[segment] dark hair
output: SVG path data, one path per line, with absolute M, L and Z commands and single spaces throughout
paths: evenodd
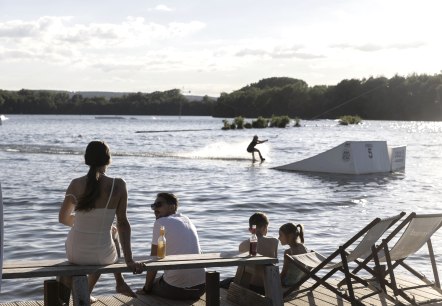
M 301 224 L 296 225 L 292 223 L 287 223 L 283 225 L 282 225 L 279 230 L 285 234 L 286 236 L 290 236 L 292 233 L 294 236 L 294 241 L 297 241 L 299 236 L 299 238 L 301 243 L 304 243 L 304 232 L 303 225 Z
M 89 170 L 87 174 L 87 181 L 85 190 L 78 202 L 75 209 L 77 211 L 88 211 L 95 208 L 95 201 L 100 195 L 99 185 L 98 178 L 99 177 L 98 172 L 100 167 L 104 166 L 109 165 L 111 161 L 111 157 L 110 153 L 109 148 L 105 142 L 101 141 L 93 141 L 88 144 L 84 156 L 85 160 L 85 164 L 89 166 Z
M 269 222 L 269 221 L 266 215 L 262 212 L 256 212 L 258 213 L 254 213 L 249 219 L 249 228 L 252 228 L 252 225 L 256 225 L 257 229 L 259 227 L 268 226 Z
M 161 192 L 163 193 L 157 193 L 157 197 L 161 197 L 161 198 L 165 199 L 168 205 L 176 205 L 177 209 L 178 207 L 178 201 L 179 203 L 177 196 L 172 193 Z

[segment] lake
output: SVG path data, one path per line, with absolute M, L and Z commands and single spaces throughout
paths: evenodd
M 248 219 L 253 212 L 264 211 L 270 219 L 269 235 L 277 237 L 279 226 L 287 222 L 302 223 L 305 228 L 305 245 L 327 255 L 374 218 L 392 215 L 402 211 L 424 213 L 442 213 L 441 197 L 442 183 L 442 122 L 367 121 L 355 126 L 341 126 L 334 120 L 301 120 L 301 127 L 276 128 L 221 131 L 223 118 L 199 117 L 180 117 L 125 116 L 121 119 L 97 119 L 93 116 L 23 115 L 7 115 L 8 119 L 0 127 L 0 181 L 3 189 L 5 228 L 5 259 L 48 259 L 65 258 L 64 242 L 69 229 L 58 223 L 58 211 L 68 185 L 73 178 L 86 174 L 88 169 L 83 160 L 84 149 L 91 140 L 104 140 L 109 144 L 113 161 L 106 174 L 126 179 L 129 193 L 128 217 L 132 226 L 132 246 L 134 255 L 150 255 L 151 233 L 155 218 L 149 207 L 158 192 L 166 191 L 176 193 L 180 200 L 180 211 L 190 217 L 197 227 L 203 252 L 212 252 L 237 249 L 239 242 L 249 237 Z M 390 146 L 407 145 L 406 170 L 401 172 L 371 175 L 343 175 L 283 172 L 271 168 L 313 156 L 349 140 L 386 140 Z M 43 299 L 43 279 L 32 279 L 25 282 L 21 280 L 5 280 L 2 284 L 0 302 Z M 246 148 L 254 134 L 269 141 L 257 146 L 267 160 L 263 163 L 252 163 Z M 110 275 L 104 275 L 94 291 L 95 295 L 114 293 L 115 282 Z M 430 272 L 425 251 L 412 258 L 414 265 L 426 274 Z M 145 276 L 126 274 L 126 279 L 133 289 L 141 288 Z M 439 231 L 432 242 L 439 262 L 442 254 L 441 233 Z M 233 275 L 235 270 L 224 268 L 221 277 Z M 280 244 L 279 251 L 281 261 L 284 248 Z

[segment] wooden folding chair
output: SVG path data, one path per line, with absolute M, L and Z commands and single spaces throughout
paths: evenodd
M 364 269 L 370 273 L 376 278 L 384 292 L 387 294 L 386 286 L 392 290 L 394 299 L 400 296 L 413 305 L 417 304 L 414 299 L 404 291 L 426 287 L 431 287 L 442 295 L 442 292 L 432 245 L 431 240 L 432 235 L 442 226 L 442 214 L 425 214 L 419 215 L 412 213 L 393 231 L 382 242 L 379 246 L 372 248 L 372 255 L 368 256 L 357 268 L 352 271 L 355 275 L 360 270 Z M 424 244 L 427 244 L 434 280 L 430 280 L 404 261 L 408 258 L 422 248 Z M 395 271 L 398 267 L 402 267 L 423 282 L 423 285 L 404 287 L 399 287 L 396 282 Z M 387 270 L 383 273 L 376 272 L 382 270 L 381 263 L 385 263 Z M 388 247 L 393 239 L 399 237 L 399 238 L 392 248 Z M 368 267 L 369 261 L 373 261 L 375 269 Z M 399 234 L 403 230 L 402 235 Z M 389 279 L 385 278 L 389 275 Z
M 400 214 L 384 219 L 376 218 L 345 243 L 337 248 L 330 256 L 326 257 L 316 252 L 311 252 L 299 255 L 285 255 L 289 260 L 306 274 L 298 282 L 291 287 L 283 294 L 286 298 L 291 292 L 295 291 L 299 293 L 306 291 L 312 291 L 321 285 L 325 287 L 341 297 L 355 304 L 363 304 L 355 298 L 354 292 L 352 284 L 352 279 L 362 283 L 370 288 L 370 284 L 362 278 L 349 271 L 348 262 L 359 262 L 371 254 L 372 247 L 390 227 L 403 217 L 406 213 L 402 212 Z M 338 272 L 343 272 L 348 290 L 348 294 L 341 291 L 338 287 L 327 282 L 327 279 Z M 301 290 L 297 290 L 301 285 L 310 278 L 316 281 L 312 286 Z M 316 274 L 326 269 L 330 270 L 327 274 L 321 277 Z M 354 246 L 352 251 L 349 249 Z

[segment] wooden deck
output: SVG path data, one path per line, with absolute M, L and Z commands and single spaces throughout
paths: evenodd
M 116 273 L 131 272 L 122 258 L 116 263 L 108 265 L 93 266 L 81 265 L 75 265 L 65 260 L 52 260 L 8 261 L 4 263 L 2 279 L 26 279 L 38 277 L 52 277 L 52 282 L 45 282 L 45 300 L 48 305 L 58 305 L 58 284 L 54 278 L 60 276 L 68 276 L 72 277 L 72 298 L 74 306 L 90 306 L 90 301 L 87 280 L 87 275 L 94 273 L 104 274 L 105 273 Z M 259 255 L 251 257 L 248 253 L 228 252 L 215 253 L 172 255 L 167 256 L 163 259 L 159 259 L 155 256 L 149 256 L 144 259 L 135 259 L 143 262 L 143 270 L 147 271 L 152 270 L 169 270 L 203 268 L 226 267 L 262 266 L 264 273 L 264 286 L 266 289 L 266 299 L 271 300 L 274 304 L 279 306 L 283 305 L 281 288 L 279 284 L 279 270 L 277 265 L 278 259 Z M 211 281 L 206 289 L 207 295 L 210 291 L 217 293 L 217 281 L 210 285 Z M 209 271 L 206 274 L 206 280 L 214 279 Z M 141 303 L 134 301 L 139 305 L 149 305 L 151 304 Z M 154 305 L 162 305 L 163 302 L 159 304 L 155 302 Z M 120 303 L 116 305 L 124 305 L 124 303 Z
M 150 295 L 140 295 L 136 298 L 132 298 L 117 294 L 110 296 L 94 296 L 99 299 L 93 306 L 188 306 L 206 306 L 205 295 L 199 301 L 177 301 L 158 297 Z M 340 306 L 351 305 L 350 303 L 338 297 L 330 291 L 321 286 L 312 293 L 305 293 L 292 297 L 284 303 L 284 306 L 322 305 L 327 306 L 335 305 Z M 442 305 L 442 294 L 430 288 L 410 290 L 409 293 L 413 295 L 419 305 Z M 384 306 L 395 305 L 410 305 L 405 300 L 399 299 L 398 303 L 391 302 L 382 295 L 378 294 L 364 300 L 365 305 L 380 305 Z M 19 302 L 1 303 L 0 306 L 44 306 L 43 301 L 23 301 Z M 226 299 L 227 291 L 222 288 L 220 293 L 221 299 L 220 306 L 238 306 L 231 302 Z M 416 285 L 418 284 L 413 278 L 413 283 L 410 279 L 403 276 L 398 276 L 398 283 L 403 284 L 408 286 L 412 283 Z M 360 296 L 370 292 L 367 288 L 359 286 L 355 286 L 355 295 Z

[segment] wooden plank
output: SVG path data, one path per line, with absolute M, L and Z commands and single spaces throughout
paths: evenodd
M 184 301 L 180 300 L 176 300 L 168 299 L 153 295 L 139 295 L 138 298 L 139 299 L 144 302 L 148 305 L 157 306 L 157 305 L 170 306 L 185 306 L 196 305 L 201 306 L 201 304 L 198 304 L 198 301 L 192 300 L 188 300 Z M 204 301 L 202 305 L 206 305 Z
M 11 302 L 3 304 L 0 304 L 2 306 L 41 306 L 43 305 L 43 301 L 23 301 L 19 302 Z
M 9 260 L 4 262 L 4 268 L 7 269 L 19 268 L 36 267 L 41 267 L 59 265 L 72 265 L 71 263 L 64 259 L 60 259 L 44 260 L 39 259 L 37 260 Z
M 227 291 L 226 289 L 222 289 L 220 290 L 221 306 L 236 306 L 238 305 L 227 300 Z
M 96 299 L 97 297 L 97 302 L 96 302 L 91 305 L 96 306 L 125 306 L 126 304 L 115 296 L 111 296 L 95 296 Z M 145 306 L 144 304 L 140 304 L 137 306 Z
M 151 306 L 144 303 L 137 298 L 128 297 L 123 295 L 117 294 L 116 295 L 108 296 L 103 296 L 97 297 L 99 302 L 107 306 L 123 306 L 127 305 L 146 306 Z M 96 306 L 95 302 L 92 306 Z
M 73 302 L 74 306 L 90 306 L 90 296 L 88 288 L 88 284 L 87 277 L 84 275 L 80 276 L 74 276 L 72 279 L 72 294 Z
M 135 298 L 119 294 L 111 296 L 98 297 L 99 301 L 105 305 L 112 306 L 119 306 L 123 305 L 132 306 L 156 306 L 160 305 L 169 306 L 187 306 L 191 305 L 200 306 L 205 306 L 205 300 L 194 300 L 184 301 L 168 299 L 163 298 L 153 295 L 139 295 Z M 96 304 L 91 305 L 96 306 Z
M 113 296 L 98 296 L 98 302 L 91 306 L 156 306 L 160 305 L 169 306 L 200 306 L 204 305 L 204 297 L 198 301 L 194 302 L 190 301 L 176 301 L 159 298 L 152 295 L 139 296 L 138 298 L 132 298 L 117 294 Z M 332 305 L 343 306 L 350 306 L 350 303 L 346 302 L 335 296 L 331 297 L 329 293 L 323 294 L 330 291 L 324 288 L 319 287 L 318 289 L 310 293 L 304 293 L 296 296 L 296 299 L 284 302 L 284 306 L 300 306 L 321 305 L 328 306 Z M 42 301 L 26 301 L 28 302 L 5 303 L 0 305 L 3 306 L 42 306 Z M 237 304 L 232 302 L 227 301 L 227 290 L 222 289 L 220 293 L 222 306 L 237 306 Z M 367 305 L 395 305 L 389 302 L 387 303 L 378 300 L 374 302 L 366 302 Z M 430 303 L 429 305 L 442 305 L 442 303 Z M 361 287 L 357 287 L 355 291 L 356 293 Z M 405 305 L 409 305 L 407 302 Z
M 227 294 L 227 300 L 235 303 L 239 305 L 267 306 L 272 306 L 271 300 L 268 298 L 257 293 L 253 291 L 243 287 L 233 282 L 232 282 L 229 287 Z
M 285 305 L 302 305 L 300 304 L 307 305 L 351 305 L 351 303 L 345 300 L 333 293 L 329 290 L 321 286 L 312 291 L 305 292 L 295 296 L 291 296 L 290 295 L 291 299 L 285 301 Z
M 219 259 L 238 258 L 250 258 L 251 260 L 264 257 L 259 255 L 252 257 L 247 254 L 249 253 L 227 252 L 221 252 L 217 253 L 191 254 L 172 255 L 168 255 L 163 259 L 158 259 L 154 256 L 142 256 L 134 257 L 134 260 L 138 261 L 147 262 L 182 261 L 205 260 Z M 39 267 L 47 267 L 56 265 L 65 266 L 76 266 L 65 259 L 39 259 L 37 260 L 9 260 L 4 262 L 4 268 L 16 268 Z M 117 262 L 117 264 L 124 264 L 124 259 L 120 258 Z
M 201 299 L 197 301 L 180 301 L 165 299 L 151 295 L 138 296 L 138 298 L 133 298 L 118 294 L 113 296 L 97 297 L 99 301 L 91 306 L 156 306 L 160 305 L 169 306 L 200 306 L 205 305 L 205 296 L 203 295 Z M 293 297 L 291 300 L 285 301 L 284 306 L 301 306 L 320 305 L 329 306 L 333 305 L 342 306 L 350 306 L 350 303 L 338 297 L 326 288 L 320 286 L 312 292 L 306 292 Z M 436 302 L 431 300 L 442 296 L 439 294 L 435 294 L 433 289 L 429 288 L 412 289 L 412 292 L 417 294 L 418 298 L 417 302 L 422 303 L 424 298 L 428 301 L 432 301 L 424 305 L 442 305 L 442 302 Z M 385 306 L 394 305 L 391 301 L 383 300 L 382 295 L 376 295 L 363 301 L 367 305 L 381 305 Z M 402 275 L 397 275 L 398 284 L 406 286 L 420 284 L 419 280 Z M 0 306 L 43 306 L 43 301 L 25 301 L 27 302 L 4 303 L 0 303 Z M 236 302 L 231 302 L 227 300 L 227 290 L 221 289 L 220 294 L 222 306 L 237 306 Z M 365 294 L 368 289 L 361 285 L 354 285 L 356 295 Z M 309 280 L 303 287 L 303 288 L 313 284 Z M 399 301 L 404 303 L 405 306 L 410 304 L 399 298 Z M 71 300 L 70 306 L 73 305 Z M 335 284 L 334 280 L 332 283 Z
M 265 265 L 277 263 L 277 259 L 268 257 L 258 256 L 253 257 L 247 256 L 225 257 L 219 257 L 220 252 L 214 254 L 204 254 L 203 258 L 198 258 L 202 254 L 197 254 L 193 256 L 174 255 L 162 260 L 153 259 L 143 262 L 144 266 L 144 270 L 192 269 L 193 268 L 202 268 L 236 266 L 251 265 Z M 28 262 L 28 267 L 17 267 L 14 265 L 7 265 L 3 272 L 3 279 L 25 278 L 38 277 L 84 275 L 98 272 L 102 274 L 106 273 L 127 272 L 131 272 L 125 263 L 118 263 L 106 266 L 66 265 L 65 262 L 50 266 L 42 266 L 34 264 Z
M 422 303 L 429 301 L 435 302 L 436 301 L 442 301 L 442 294 L 435 289 L 429 286 L 430 287 L 419 288 L 407 290 L 404 292 L 408 295 L 415 298 L 417 302 Z M 397 284 L 399 288 L 405 288 L 414 286 L 425 285 L 424 282 L 416 278 L 412 278 L 405 275 L 397 275 L 396 278 Z
M 323 286 L 320 286 L 312 292 L 306 292 L 296 295 L 292 295 L 288 296 L 285 300 L 285 305 L 297 305 L 301 303 L 307 305 L 351 305 L 351 303 L 345 300 L 338 296 L 334 293 Z M 385 295 L 383 294 L 377 294 L 371 297 L 364 299 L 362 303 L 369 305 L 394 305 L 394 303 L 386 299 Z M 355 295 L 359 297 L 368 293 L 373 291 L 361 285 L 354 285 Z M 310 287 L 314 282 L 310 280 L 302 285 L 301 289 Z M 338 281 L 330 281 L 331 284 L 337 285 Z
M 203 260 L 197 259 L 189 261 L 166 261 L 162 262 L 156 261 L 143 263 L 147 269 L 154 269 L 162 270 L 169 269 L 186 269 L 190 268 L 213 267 L 240 266 L 247 265 L 264 265 L 273 264 L 277 263 L 277 259 L 268 257 L 257 256 L 255 257 L 235 257 L 231 258 L 211 259 L 207 259 Z
M 266 296 L 267 298 L 271 299 L 273 306 L 282 306 L 283 304 L 281 285 L 280 277 L 279 272 L 279 268 L 274 265 L 265 266 L 264 273 L 264 284 Z
M 351 304 L 341 300 L 338 301 L 325 298 L 318 292 L 309 292 L 300 296 L 294 300 L 289 301 L 284 304 L 286 306 L 290 306 L 294 305 L 297 306 L 318 305 L 322 305 L 327 306 L 335 305 L 346 306 Z

